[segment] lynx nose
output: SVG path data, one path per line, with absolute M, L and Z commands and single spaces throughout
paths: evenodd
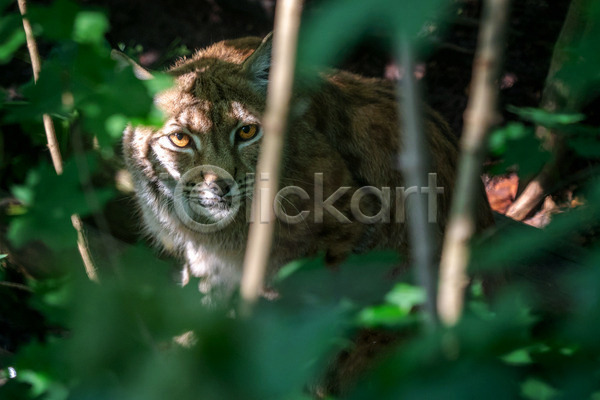
M 208 197 L 215 196 L 222 197 L 226 195 L 231 191 L 232 183 L 229 179 L 222 179 L 217 175 L 213 173 L 205 173 L 204 178 L 203 189 L 208 196 Z

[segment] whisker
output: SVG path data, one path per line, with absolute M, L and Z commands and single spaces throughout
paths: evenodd
M 294 182 L 301 183 L 312 186 L 314 185 L 314 182 L 310 182 L 305 180 L 294 178 L 284 177 L 286 178 L 282 178 L 281 181 L 283 183 L 287 181 L 294 183 Z
M 288 202 L 287 203 L 293 207 L 295 211 L 299 212 L 297 213 L 300 214 L 301 212 L 302 211 L 298 209 L 295 204 L 285 197 L 284 198 L 283 196 L 279 198 Z M 311 228 L 307 221 L 303 219 L 303 221 L 302 221 L 306 226 L 308 228 L 309 232 L 313 232 L 311 230 Z M 282 207 L 283 209 L 283 205 L 280 200 L 279 203 Z

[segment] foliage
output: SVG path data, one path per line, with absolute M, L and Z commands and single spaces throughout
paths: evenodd
M 598 267 L 600 252 L 595 245 L 573 248 L 564 243 L 567 238 L 595 227 L 599 218 L 600 182 L 591 179 L 582 189 L 588 205 L 557 217 L 547 229 L 536 231 L 522 225 L 503 228 L 475 242 L 472 271 L 484 281 L 473 284 L 464 317 L 456 327 L 427 329 L 421 306 L 425 293 L 414 285 L 410 274 L 400 275 L 401 283 L 393 284 L 401 258 L 383 252 L 351 257 L 334 272 L 326 268 L 322 259 L 298 260 L 282 270 L 274 283 L 283 296 L 276 301 L 261 301 L 248 319 L 232 315 L 235 303 L 215 308 L 206 307 L 194 281 L 182 289 L 169 278 L 170 265 L 142 244 L 117 249 L 99 284 L 88 281 L 80 264 L 71 258 L 77 242 L 70 220 L 71 214 L 99 214 L 104 204 L 116 195 L 112 180 L 101 179 L 103 169 L 117 160 L 114 149 L 127 121 L 157 123 L 161 117 L 152 105 L 152 94 L 169 84 L 168 77 L 146 82 L 137 80 L 130 69 L 120 70 L 110 58 L 110 49 L 104 37 L 109 27 L 105 13 L 84 9 L 69 0 L 57 0 L 47 6 L 29 6 L 34 30 L 48 51 L 38 83 L 28 82 L 20 88 L 24 101 L 5 98 L 0 104 L 1 132 L 20 132 L 3 140 L 22 140 L 29 149 L 16 151 L 0 164 L 4 168 L 34 159 L 36 165 L 25 172 L 2 178 L 20 204 L 11 206 L 1 218 L 8 223 L 8 237 L 16 248 L 38 241 L 48 246 L 60 273 L 26 281 L 32 293 L 26 295 L 9 286 L 0 286 L 0 324 L 14 328 L 25 313 L 10 313 L 11 307 L 25 303 L 39 316 L 42 333 L 1 359 L 0 398 L 17 399 L 305 399 L 340 350 L 348 348 L 358 329 L 371 328 L 393 333 L 397 346 L 344 396 L 351 399 L 494 398 L 554 399 L 599 397 L 600 271 Z M 312 44 L 300 48 L 300 59 L 309 64 L 335 64 L 366 32 L 403 25 L 404 31 L 391 33 L 395 37 L 406 34 L 414 38 L 425 21 L 431 27 L 442 1 L 403 2 L 380 0 L 373 2 L 332 0 L 306 22 L 303 40 Z M 490 150 L 504 160 L 499 171 L 516 164 L 522 174 L 537 170 L 547 159 L 528 123 L 559 128 L 576 154 L 587 159 L 599 156 L 597 129 L 583 124 L 583 114 L 550 114 L 541 109 L 512 109 L 523 121 L 510 123 L 491 135 Z M 555 271 L 544 291 L 533 279 L 502 286 L 492 301 L 484 295 L 487 279 L 498 277 L 500 268 L 517 277 L 531 272 L 533 266 L 548 274 L 547 251 L 565 253 L 573 261 L 566 270 Z M 19 17 L 11 0 L 0 0 L 0 63 L 11 63 L 25 54 Z M 57 124 L 65 163 L 65 173 L 57 177 L 45 159 L 39 121 L 43 113 L 49 113 Z M 565 77 L 579 87 L 600 69 L 587 66 Z M 584 43 L 577 47 L 582 60 L 596 61 L 597 54 Z M 193 331 L 187 347 L 176 344 L 173 338 Z M 3 284 L 9 281 L 3 253 L 0 257 Z M 99 150 L 91 151 L 95 139 Z

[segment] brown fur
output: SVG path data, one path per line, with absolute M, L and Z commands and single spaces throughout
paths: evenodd
M 389 82 L 340 71 L 330 71 L 321 75 L 319 87 L 294 91 L 291 120 L 288 125 L 281 168 L 282 172 L 281 186 L 295 185 L 305 190 L 311 199 L 306 201 L 292 195 L 282 203 L 282 208 L 291 216 L 302 210 L 310 211 L 308 218 L 297 225 L 279 221 L 268 267 L 271 273 L 290 260 L 325 252 L 329 261 L 338 262 L 350 253 L 386 248 L 406 252 L 408 248 L 405 223 L 395 223 L 394 207 L 395 203 L 394 188 L 405 186 L 403 177 L 397 168 L 397 156 L 402 146 L 399 136 L 399 119 L 394 86 Z M 231 134 L 239 124 L 259 124 L 265 107 L 266 77 L 270 61 L 270 42 L 261 43 L 260 38 L 246 38 L 221 42 L 176 63 L 169 72 L 176 78 L 176 85 L 158 96 L 156 101 L 169 120 L 162 129 L 129 126 L 124 135 L 125 157 L 137 187 L 138 198 L 147 230 L 166 249 L 184 258 L 191 273 L 204 278 L 207 288 L 225 287 L 228 293 L 239 282 L 248 229 L 244 204 L 231 224 L 217 232 L 207 234 L 190 229 L 173 212 L 173 188 L 180 176 L 193 167 L 205 164 L 215 165 L 230 173 L 250 197 L 252 186 L 243 187 L 246 174 L 255 172 L 261 140 L 242 148 L 231 143 Z M 444 188 L 444 195 L 438 196 L 437 233 L 440 238 L 447 220 L 449 201 L 454 186 L 457 151 L 454 139 L 443 119 L 434 111 L 425 107 L 424 133 L 427 137 L 432 160 L 432 172 L 437 173 L 437 185 Z M 350 211 L 351 194 L 362 186 L 391 187 L 391 223 L 364 224 L 355 220 Z M 323 173 L 324 200 L 341 186 L 353 188 L 333 204 L 350 219 L 351 223 L 341 223 L 324 211 L 323 223 L 314 223 L 314 173 Z M 168 148 L 165 137 L 173 128 L 184 129 L 197 138 L 201 148 L 185 153 Z M 360 203 L 365 215 L 375 215 L 380 209 L 379 202 L 368 196 Z M 481 224 L 491 221 L 485 211 Z

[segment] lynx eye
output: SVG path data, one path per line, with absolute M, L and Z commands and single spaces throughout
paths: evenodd
M 179 147 L 183 147 L 187 146 L 190 142 L 190 136 L 186 134 L 181 132 L 177 132 L 170 135 L 169 136 L 170 141 L 176 146 Z
M 259 130 L 259 129 L 258 125 L 254 124 L 249 124 L 251 125 L 245 125 L 239 128 L 237 132 L 237 135 L 241 140 L 246 141 L 251 139 L 256 136 Z

